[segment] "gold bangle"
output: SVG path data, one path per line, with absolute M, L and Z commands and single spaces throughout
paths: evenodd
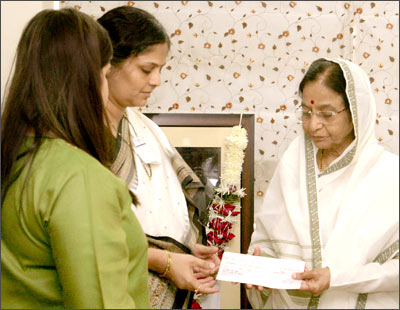
M 170 251 L 164 250 L 167 254 L 168 258 L 167 263 L 167 265 L 163 273 L 159 275 L 161 276 L 159 277 L 165 277 L 170 270 L 171 264 L 171 256 L 169 252 Z

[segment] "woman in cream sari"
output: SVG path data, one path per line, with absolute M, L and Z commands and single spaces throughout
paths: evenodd
M 107 76 L 109 91 L 107 110 L 117 145 L 117 153 L 111 169 L 117 176 L 126 181 L 130 189 L 138 198 L 140 205 L 133 205 L 132 208 L 146 234 L 149 247 L 148 254 L 150 307 L 154 309 L 185 308 L 190 306 L 193 293 L 210 294 L 219 291 L 213 276 L 218 270 L 219 260 L 217 254 L 218 248 L 200 244 L 205 241 L 204 227 L 208 221 L 207 205 L 211 197 L 207 197 L 204 186 L 198 177 L 185 162 L 160 128 L 140 111 L 141 107 L 145 106 L 154 89 L 161 84 L 161 70 L 165 65 L 170 46 L 170 40 L 165 29 L 153 15 L 139 8 L 128 6 L 121 6 L 108 11 L 98 21 L 109 33 L 113 47 L 113 55 L 110 72 Z
M 375 135 L 376 108 L 368 77 L 360 67 L 348 61 L 319 59 L 312 64 L 300 85 L 301 105 L 296 113 L 302 121 L 304 133 L 292 142 L 279 163 L 267 192 L 264 203 L 255 213 L 256 228 L 248 252 L 268 257 L 298 259 L 306 262 L 306 271 L 292 276 L 302 281 L 300 290 L 278 290 L 260 287 L 249 289 L 247 293 L 254 308 L 380 308 L 399 308 L 399 263 L 398 258 L 399 238 L 399 169 L 398 156 L 388 152 L 378 145 Z

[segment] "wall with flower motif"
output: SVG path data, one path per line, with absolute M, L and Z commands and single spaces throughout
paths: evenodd
M 297 101 L 297 87 L 308 65 L 314 60 L 321 57 L 342 57 L 361 65 L 369 75 L 377 104 L 376 135 L 381 144 L 387 149 L 398 154 L 399 148 L 399 5 L 396 1 L 101 1 L 61 1 L 61 7 L 73 6 L 97 18 L 113 7 L 124 5 L 135 6 L 149 11 L 161 21 L 171 36 L 172 48 L 162 75 L 163 83 L 153 94 L 143 112 L 188 113 L 254 113 L 256 118 L 255 131 L 255 203 L 257 207 L 261 202 L 277 162 L 300 128 L 294 117 L 294 108 Z

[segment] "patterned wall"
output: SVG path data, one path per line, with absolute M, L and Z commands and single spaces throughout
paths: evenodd
M 138 6 L 154 14 L 166 28 L 172 39 L 172 48 L 162 75 L 163 84 L 154 92 L 143 112 L 191 113 L 254 113 L 256 118 L 255 133 L 255 200 L 256 206 L 261 202 L 276 163 L 300 128 L 294 117 L 294 107 L 297 100 L 297 87 L 308 65 L 319 57 L 341 57 L 359 64 L 369 74 L 377 105 L 376 135 L 381 144 L 387 149 L 398 154 L 399 147 L 399 5 L 396 1 L 176 1 L 61 1 L 61 7 L 72 6 L 96 18 L 111 8 L 122 5 Z

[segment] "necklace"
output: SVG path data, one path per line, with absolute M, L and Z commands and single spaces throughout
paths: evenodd
M 122 126 L 122 122 L 119 123 L 118 128 L 118 130 L 110 121 L 111 128 L 116 132 L 116 136 L 115 138 L 121 137 Z
M 324 151 L 325 150 L 321 149 L 320 162 L 319 166 L 319 170 L 322 171 L 323 169 L 322 170 L 323 164 L 323 155 Z

